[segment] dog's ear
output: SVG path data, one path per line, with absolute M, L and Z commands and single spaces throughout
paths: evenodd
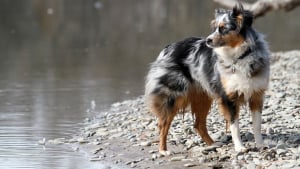
M 244 25 L 248 26 L 249 28 L 251 26 L 253 22 L 253 17 L 254 19 L 253 14 L 251 11 L 245 10 L 243 14 Z
M 236 19 L 237 24 L 240 29 L 243 25 L 244 19 L 243 13 L 244 15 L 244 9 L 241 3 L 238 0 L 238 2 L 233 8 L 231 13 L 231 17 Z
M 233 7 L 231 16 L 235 18 L 243 14 L 244 10 L 243 6 L 238 0 L 238 3 Z
M 216 20 L 212 20 L 210 25 L 212 30 L 214 30 L 216 27 Z

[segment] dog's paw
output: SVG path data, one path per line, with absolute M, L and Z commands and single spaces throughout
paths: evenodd
M 263 144 L 256 144 L 256 148 L 258 148 L 260 150 L 265 150 L 269 148 L 270 147 L 266 144 L 262 143 Z
M 170 153 L 172 152 L 164 150 L 160 150 L 159 153 L 164 156 L 168 156 L 172 154 Z
M 243 153 L 247 152 L 248 150 L 246 147 L 242 146 L 236 146 L 235 149 L 236 152 Z

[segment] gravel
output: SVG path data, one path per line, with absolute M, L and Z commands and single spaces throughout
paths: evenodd
M 241 136 L 246 147 L 248 147 L 249 151 L 241 154 L 234 151 L 230 133 L 225 131 L 225 122 L 222 116 L 218 112 L 214 104 L 207 121 L 207 126 L 210 134 L 219 144 L 215 146 L 207 146 L 196 133 L 193 128 L 193 118 L 191 114 L 187 113 L 183 116 L 179 115 L 175 118 L 169 131 L 168 140 L 168 150 L 171 151 L 171 155 L 166 157 L 162 156 L 157 152 L 158 146 L 158 139 L 157 120 L 147 109 L 141 96 L 133 100 L 128 100 L 113 104 L 109 110 L 92 119 L 88 119 L 80 134 L 71 139 L 65 139 L 61 138 L 47 141 L 43 140 L 38 143 L 43 144 L 69 144 L 80 151 L 89 152 L 91 161 L 110 162 L 112 166 L 116 166 L 120 168 L 195 168 L 203 167 L 208 168 L 266 168 L 270 169 L 277 168 L 300 168 L 300 162 L 300 74 L 300 51 L 283 52 L 274 53 L 271 58 L 271 75 L 269 89 L 266 93 L 262 118 L 262 130 L 264 141 L 267 147 L 266 149 L 259 150 L 255 148 L 254 140 L 251 128 L 250 111 L 246 108 L 242 107 L 240 115 Z

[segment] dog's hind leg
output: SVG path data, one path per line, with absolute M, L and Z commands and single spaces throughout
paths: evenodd
M 159 122 L 158 120 L 159 136 L 159 150 L 160 154 L 164 155 L 165 156 L 170 155 L 170 153 L 171 152 L 167 151 L 167 137 L 170 126 L 173 120 L 175 115 L 176 115 L 176 112 L 170 112 L 164 116 L 162 116 L 158 117 Z
M 191 99 L 191 108 L 192 112 L 195 116 L 195 120 L 194 127 L 198 133 L 207 144 L 210 145 L 214 143 L 214 142 L 210 136 L 209 136 L 206 125 L 206 120 L 212 103 L 212 99 L 206 94 L 201 92 L 193 91 L 191 93 L 189 98 Z

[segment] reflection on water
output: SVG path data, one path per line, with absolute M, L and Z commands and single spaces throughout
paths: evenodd
M 51 139 L 59 137 L 70 137 L 78 132 L 85 118 L 93 115 L 85 112 L 93 99 L 96 103 L 99 111 L 104 109 L 113 102 L 131 98 L 143 93 L 144 76 L 149 63 L 154 60 L 160 49 L 168 43 L 189 36 L 207 35 L 209 31 L 209 23 L 213 15 L 213 9 L 218 6 L 212 2 L 195 0 L 181 1 L 169 1 L 154 0 L 150 1 L 146 0 L 93 0 L 89 1 L 79 0 L 29 0 L 27 1 L 0 1 L 0 104 L 0 168 L 93 168 L 95 164 L 89 162 L 82 154 L 73 152 L 70 147 L 58 146 L 48 146 L 44 149 L 36 144 L 41 138 Z M 280 13 L 272 13 L 257 21 L 256 25 L 261 31 L 266 33 L 272 49 L 277 50 L 293 49 L 298 48 L 300 39 L 298 33 L 300 23 L 295 21 L 293 16 L 299 15 L 299 9 L 288 14 Z

